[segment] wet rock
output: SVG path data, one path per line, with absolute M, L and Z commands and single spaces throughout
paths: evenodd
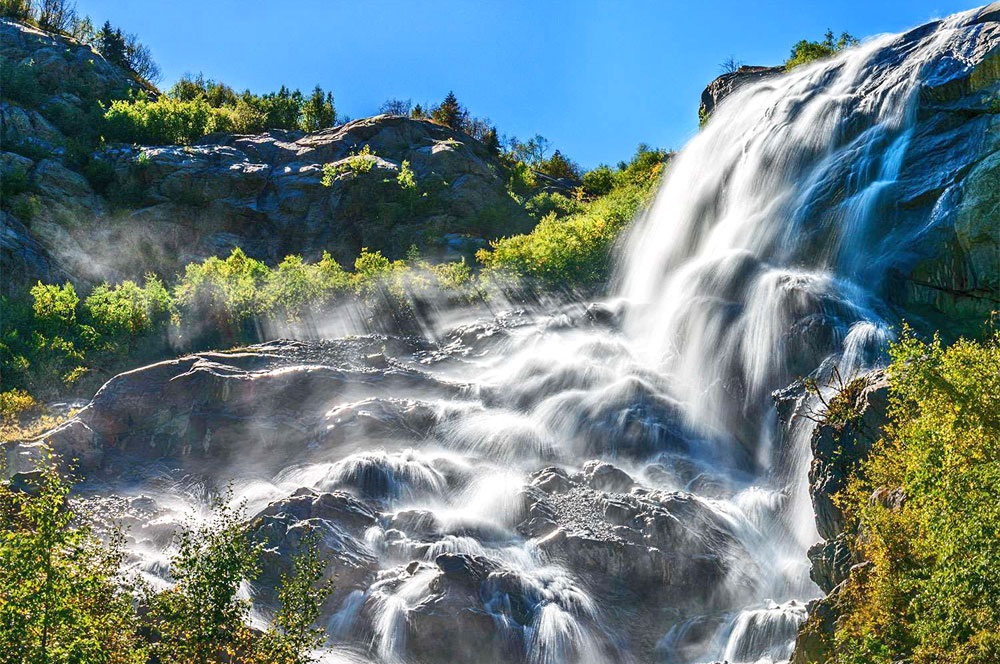
M 635 484 L 631 477 L 626 473 L 618 468 L 608 463 L 597 460 L 585 462 L 581 472 L 583 481 L 593 489 L 606 492 L 628 492 Z
M 410 400 L 372 398 L 331 409 L 325 417 L 327 422 L 324 440 L 335 445 L 350 437 L 357 440 L 382 441 L 387 440 L 402 441 L 420 441 L 427 437 L 437 423 L 437 411 L 427 403 Z
M 814 545 L 808 550 L 808 556 L 811 562 L 810 577 L 824 592 L 828 593 L 847 578 L 849 570 L 856 562 L 851 552 L 846 534 L 842 533 L 832 540 L 825 540 Z
M 576 486 L 575 482 L 571 480 L 568 474 L 564 469 L 556 467 L 549 467 L 530 475 L 529 480 L 530 484 L 546 493 L 559 493 L 568 491 Z
M 843 421 L 824 421 L 815 428 L 811 442 L 813 458 L 809 473 L 810 488 L 818 529 L 821 536 L 828 540 L 836 538 L 844 529 L 844 515 L 834 501 L 834 496 L 845 489 L 850 478 L 881 434 L 882 429 L 888 422 L 887 414 L 889 391 L 888 378 L 884 371 L 875 371 L 860 378 L 839 399 L 848 398 L 849 402 L 843 408 L 851 415 Z
M 538 547 L 575 571 L 590 575 L 600 583 L 612 583 L 637 595 L 667 602 L 683 599 L 685 606 L 709 605 L 726 599 L 720 597 L 720 579 L 729 576 L 734 593 L 746 592 L 753 587 L 752 570 L 737 569 L 731 562 L 749 560 L 748 556 L 724 519 L 712 511 L 707 504 L 688 494 L 635 489 L 630 493 L 610 493 L 561 482 L 549 490 L 537 484 L 523 495 L 528 503 L 527 515 L 518 528 L 525 536 L 538 538 Z
M 363 349 L 366 344 L 381 344 L 379 338 L 358 338 L 313 344 L 272 342 L 229 353 L 202 353 L 151 365 L 113 377 L 75 417 L 43 437 L 60 456 L 79 459 L 81 471 L 98 470 L 106 460 L 121 464 L 119 471 L 129 473 L 135 460 L 175 459 L 189 464 L 192 472 L 204 471 L 204 460 L 278 469 L 293 459 L 300 461 L 327 437 L 327 414 L 343 394 L 356 389 L 384 397 L 409 391 L 441 397 L 456 395 L 462 386 L 443 383 L 417 371 L 400 367 L 379 370 L 365 366 Z
M 343 492 L 318 492 L 308 489 L 301 489 L 288 498 L 272 503 L 251 519 L 249 531 L 252 538 L 263 543 L 265 547 L 262 563 L 262 572 L 256 581 L 261 593 L 259 598 L 266 603 L 275 601 L 274 593 L 279 586 L 282 575 L 292 572 L 293 558 L 300 553 L 306 538 L 315 538 L 320 559 L 326 561 L 325 576 L 335 578 L 334 591 L 327 603 L 326 611 L 330 612 L 352 591 L 365 589 L 373 579 L 378 563 L 376 556 L 364 542 L 363 536 L 366 529 L 376 524 L 378 515 L 371 507 Z

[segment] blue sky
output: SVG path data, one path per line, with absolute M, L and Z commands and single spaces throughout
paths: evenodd
M 164 74 L 164 89 L 186 72 L 204 74 L 237 88 L 265 92 L 283 84 L 306 91 L 318 83 L 334 92 L 338 109 L 354 118 L 373 114 L 387 97 L 411 98 L 416 103 L 435 103 L 451 89 L 474 114 L 489 117 L 503 133 L 526 138 L 538 132 L 585 167 L 627 158 L 639 142 L 679 149 L 696 131 L 700 91 L 719 73 L 719 65 L 729 54 L 749 64 L 776 64 L 785 59 L 792 44 L 801 38 L 820 39 L 827 28 L 861 37 L 897 31 L 977 5 L 946 0 L 861 0 L 777 2 L 641 0 L 516 1 L 388 0 L 274 2 L 263 0 L 77 0 L 77 9 L 99 24 L 107 18 L 149 45 Z

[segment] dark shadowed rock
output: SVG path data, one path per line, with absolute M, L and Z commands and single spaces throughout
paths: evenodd
M 830 541 L 844 531 L 844 515 L 834 501 L 834 497 L 846 488 L 850 478 L 865 459 L 887 423 L 889 384 L 885 371 L 875 371 L 855 380 L 836 399 L 847 402 L 841 409 L 850 415 L 841 421 L 824 420 L 814 430 L 811 443 L 813 458 L 809 473 L 810 488 L 819 534 Z

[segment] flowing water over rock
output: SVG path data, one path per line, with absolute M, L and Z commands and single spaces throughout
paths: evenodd
M 265 616 L 273 584 L 308 529 L 321 533 L 321 549 L 338 581 L 324 618 L 336 647 L 327 660 L 355 662 L 773 662 L 787 659 L 807 601 L 821 592 L 809 578 L 806 549 L 819 539 L 806 490 L 810 428 L 794 417 L 791 429 L 780 425 L 769 395 L 798 377 L 840 366 L 847 374 L 875 363 L 900 313 L 890 275 L 914 255 L 913 243 L 946 216 L 947 182 L 908 207 L 900 204 L 914 187 L 911 156 L 922 130 L 924 95 L 963 80 L 1000 40 L 996 20 L 974 19 L 974 11 L 898 36 L 878 38 L 835 59 L 740 89 L 716 109 L 710 122 L 673 163 L 659 195 L 621 255 L 619 298 L 607 305 L 570 304 L 555 312 L 515 311 L 439 330 L 433 340 L 363 334 L 338 340 L 272 342 L 236 352 L 200 354 L 130 372 L 111 380 L 78 417 L 49 436 L 56 449 L 76 455 L 90 478 L 84 489 L 104 512 L 126 519 L 137 560 L 148 577 L 161 576 L 172 530 L 185 511 L 202 506 L 205 491 L 231 480 L 255 517 L 252 528 L 270 550 L 256 596 Z M 970 152 L 934 172 L 965 171 L 976 156 Z

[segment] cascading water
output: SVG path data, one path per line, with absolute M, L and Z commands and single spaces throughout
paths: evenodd
M 876 363 L 894 317 L 882 296 L 885 274 L 902 249 L 894 194 L 910 142 L 920 84 L 945 62 L 960 63 L 978 34 L 965 13 L 902 37 L 884 36 L 823 62 L 738 90 L 718 107 L 709 123 L 673 161 L 655 202 L 636 226 L 619 258 L 618 298 L 603 310 L 573 305 L 551 317 L 515 313 L 443 331 L 434 345 L 370 338 L 325 342 L 343 350 L 299 362 L 336 371 L 338 388 L 309 425 L 305 414 L 255 437 L 272 441 L 266 461 L 277 462 L 288 441 L 308 429 L 308 445 L 276 470 L 248 460 L 211 470 L 217 481 L 239 476 L 238 491 L 253 512 L 311 488 L 339 507 L 321 518 L 329 553 L 346 558 L 327 625 L 339 649 L 326 654 L 327 661 L 426 662 L 430 661 L 621 662 L 772 662 L 787 659 L 806 601 L 820 592 L 809 579 L 805 550 L 818 539 L 806 487 L 809 427 L 780 432 L 769 395 L 802 375 L 827 372 L 836 364 L 846 376 Z M 151 576 L 162 573 L 164 538 L 147 533 L 135 549 Z M 146 524 L 171 522 L 182 487 L 159 481 L 159 513 Z M 287 351 L 275 345 L 261 352 L 271 358 Z M 382 346 L 377 353 L 357 349 L 366 343 Z

